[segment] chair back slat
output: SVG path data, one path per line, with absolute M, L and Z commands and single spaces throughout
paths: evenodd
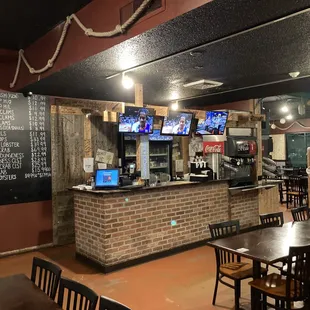
M 82 284 L 72 280 L 61 278 L 60 281 L 59 291 L 58 298 L 58 304 L 62 309 L 71 310 L 95 310 L 97 303 L 98 299 L 98 295 L 92 290 L 86 286 Z M 64 297 L 67 295 L 67 298 Z
M 303 300 L 309 297 L 310 293 L 310 245 L 305 246 L 297 247 L 290 247 L 288 260 L 287 264 L 288 266 L 287 270 L 286 293 L 287 299 L 296 300 Z
M 209 227 L 212 239 L 214 240 L 234 235 L 239 234 L 240 230 L 240 224 L 238 220 L 233 220 L 235 221 L 230 221 L 214 224 L 210 224 Z M 223 250 L 217 249 L 215 249 L 215 251 L 217 266 L 218 267 L 223 264 L 239 261 L 240 261 L 240 256 L 239 258 L 235 255 Z
M 283 212 L 278 212 L 274 213 L 264 214 L 260 215 L 261 224 L 265 227 L 278 227 L 283 226 L 284 222 L 284 219 Z
M 124 305 L 114 300 L 104 296 L 101 296 L 100 301 L 100 305 L 99 310 L 131 310 L 131 309 Z
M 60 267 L 55 264 L 39 258 L 34 256 L 33 260 L 31 276 L 31 281 L 39 287 L 43 291 L 52 299 L 54 300 L 56 295 L 62 271 Z
M 309 210 L 308 206 L 303 206 L 291 210 L 292 216 L 294 221 L 307 221 L 309 218 Z

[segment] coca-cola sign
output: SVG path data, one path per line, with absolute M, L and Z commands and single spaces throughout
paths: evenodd
M 203 146 L 204 154 L 211 153 L 219 153 L 224 154 L 224 142 L 208 142 L 204 141 L 203 144 Z

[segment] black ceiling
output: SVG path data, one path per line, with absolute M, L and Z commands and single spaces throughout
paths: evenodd
M 120 75 L 107 81 L 106 76 L 143 64 L 149 64 L 133 71 L 133 78 L 144 84 L 144 99 L 145 103 L 165 104 L 173 99 L 181 99 L 183 106 L 196 106 L 252 98 L 258 98 L 280 93 L 308 91 L 310 87 L 310 78 L 256 87 L 258 85 L 289 79 L 288 73 L 292 71 L 301 71 L 301 76 L 310 75 L 310 11 L 290 16 L 294 13 L 310 7 L 310 0 L 285 1 L 281 0 L 239 0 L 214 0 L 214 1 L 92 57 L 52 75 L 22 90 L 37 93 L 57 96 L 130 102 L 134 101 L 134 91 L 122 89 Z M 224 83 L 221 87 L 209 90 L 185 89 L 182 84 L 200 79 L 214 80 Z M 199 56 L 192 56 L 188 51 L 175 56 L 174 54 L 193 48 L 203 53 Z M 283 17 L 283 20 L 260 27 L 258 26 Z M 153 60 L 163 59 L 153 64 Z M 198 46 L 208 43 L 204 48 Z M 250 31 L 241 34 L 245 29 Z M 203 65 L 202 69 L 194 68 Z
M 16 50 L 25 48 L 45 34 L 56 25 L 65 19 L 69 15 L 76 12 L 92 0 L 55 0 L 51 1 L 37 0 L 7 0 L 1 2 L 0 19 L 1 39 L 0 44 L 0 48 Z
M 310 93 L 293 93 L 289 95 L 281 95 L 262 98 L 261 101 L 263 109 L 262 110 L 263 113 L 267 114 L 269 120 L 271 121 L 280 120 L 281 118 L 285 118 L 289 115 L 292 115 L 292 119 L 295 120 L 309 118 L 310 116 Z M 282 108 L 286 106 L 288 110 L 283 111 Z

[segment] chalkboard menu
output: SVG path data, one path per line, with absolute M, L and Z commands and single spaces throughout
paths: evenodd
M 51 200 L 51 145 L 50 122 L 50 107 L 49 98 L 41 95 L 34 95 L 27 97 L 19 93 L 0 93 L 0 205 L 39 201 Z

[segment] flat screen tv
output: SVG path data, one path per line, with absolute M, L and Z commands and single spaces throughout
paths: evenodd
M 222 135 L 224 134 L 228 116 L 228 112 L 224 111 L 207 111 L 206 114 L 206 118 L 204 119 L 199 119 L 197 124 L 196 133 L 196 134 L 207 135 Z
M 119 185 L 119 169 L 98 169 L 97 171 L 96 169 L 95 180 L 95 187 L 96 189 L 113 188 L 117 188 Z
M 134 107 L 126 108 L 125 113 L 119 113 L 119 132 L 124 133 L 147 134 L 153 134 L 153 127 L 154 119 L 153 110 L 145 108 Z
M 173 135 L 184 136 L 188 136 L 191 128 L 192 118 L 193 120 L 193 114 L 191 113 L 179 112 L 170 111 L 172 112 L 169 112 L 169 116 L 164 117 L 162 124 L 161 131 L 161 135 Z

